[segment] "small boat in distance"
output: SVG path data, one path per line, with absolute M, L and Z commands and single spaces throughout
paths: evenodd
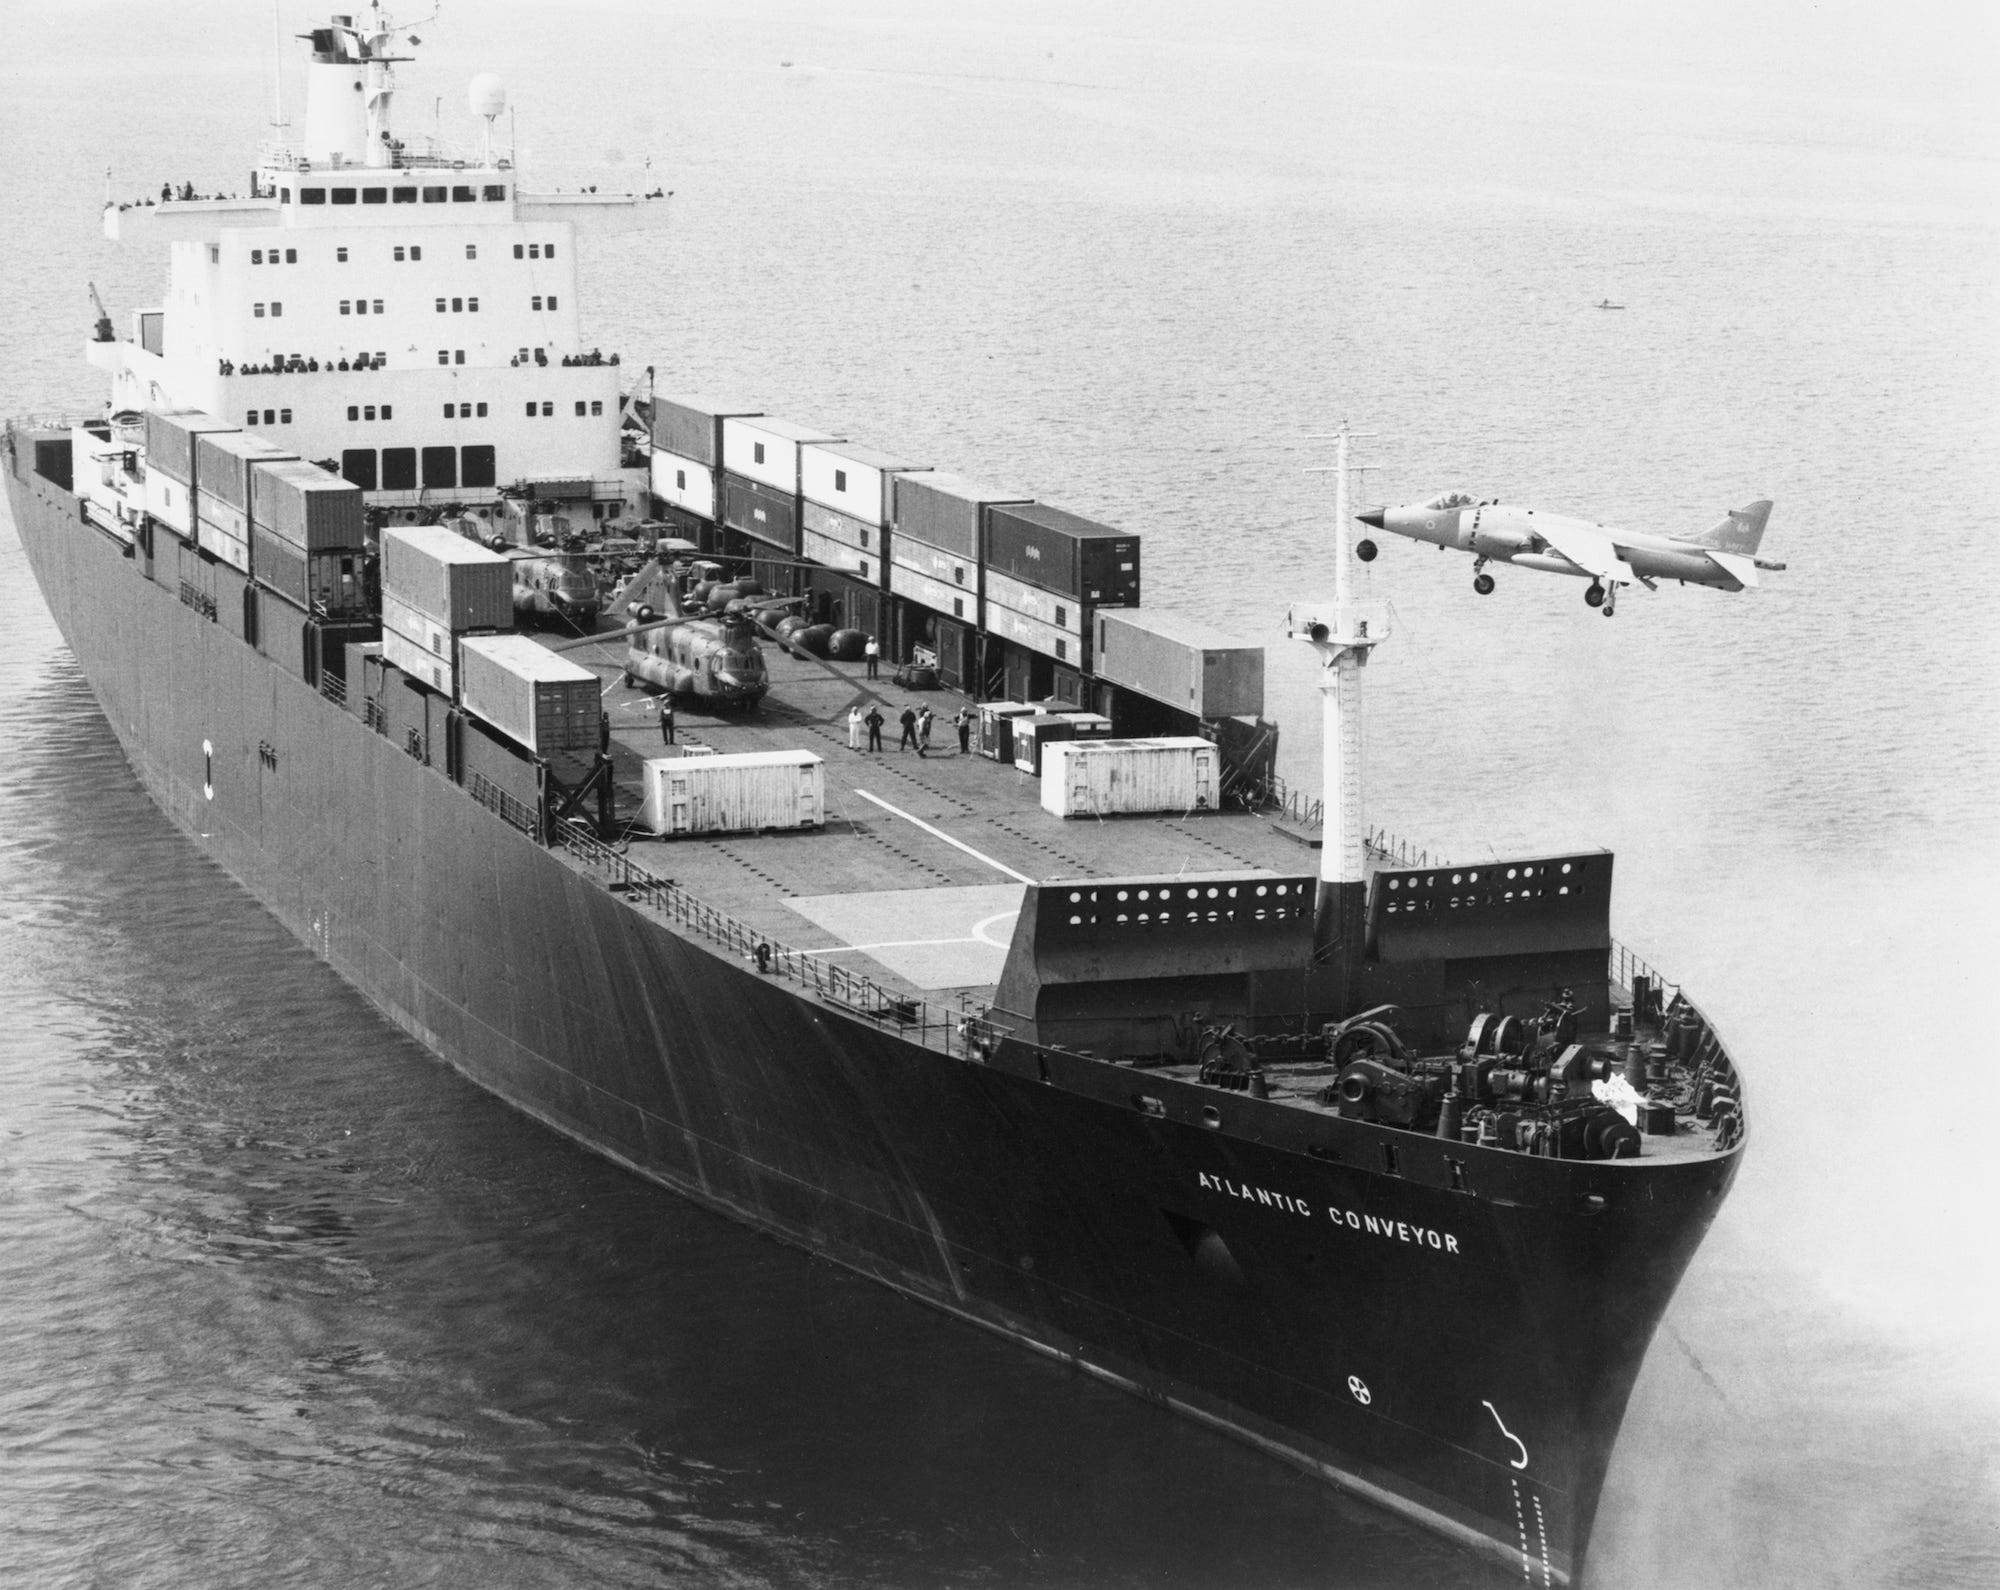
M 1598 302 L 1595 306 L 1602 310 L 1622 310 L 1626 307 L 1624 304 L 1612 301 L 1607 298 Z

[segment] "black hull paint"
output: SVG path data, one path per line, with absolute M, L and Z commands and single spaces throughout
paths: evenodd
M 1620 1417 L 1652 1333 L 1734 1173 L 1739 1153 L 1675 1163 L 1551 1161 L 1460 1147 L 1229 1096 L 1226 1133 L 1200 1123 L 1214 1090 L 1145 1077 L 1165 1117 L 1133 1108 L 1139 1074 L 1073 1055 L 1004 1053 L 988 1066 L 946 1056 L 812 999 L 642 912 L 473 803 L 454 785 L 143 575 L 128 552 L 80 519 L 75 498 L 23 468 L 7 475 L 16 521 L 42 590 L 140 779 L 177 825 L 391 1019 L 481 1085 L 582 1143 L 705 1204 L 1213 1424 L 1551 1583 L 1577 1571 Z M 1455 1189 L 1444 1148 L 1469 1167 Z

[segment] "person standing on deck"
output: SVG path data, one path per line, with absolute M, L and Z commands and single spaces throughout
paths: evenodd
M 872 752 L 879 752 L 883 749 L 882 730 L 885 720 L 879 706 L 872 706 L 864 720 L 868 730 L 868 749 Z
M 971 729 L 974 722 L 974 715 L 969 704 L 961 707 L 952 720 L 958 735 L 960 755 L 969 754 L 969 741 Z
M 919 709 L 917 722 L 918 732 L 918 753 L 921 759 L 927 757 L 934 715 L 927 704 Z
M 663 697 L 660 712 L 660 720 L 663 742 L 667 747 L 676 745 L 675 732 L 675 711 L 672 696 Z
M 850 710 L 847 721 L 848 746 L 850 750 L 860 751 L 862 744 L 863 716 L 860 705 L 856 704 Z
M 867 678 L 874 679 L 879 676 L 879 667 L 880 649 L 875 636 L 869 635 L 866 640 L 864 651 L 867 667 Z
M 899 717 L 902 732 L 899 744 L 899 752 L 916 747 L 917 743 L 916 727 L 917 717 L 914 709 L 906 705 Z

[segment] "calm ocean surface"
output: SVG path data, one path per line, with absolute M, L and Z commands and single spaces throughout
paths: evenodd
M 2000 1285 L 1992 1011 L 2000 936 L 2000 608 L 1991 591 L 2000 465 L 2000 132 L 1989 103 L 1995 23 L 1920 6 L 1885 31 L 1878 7 L 1664 7 L 1404 5 L 1335 27 L 1317 6 L 1055 5 L 984 8 L 947 23 L 921 5 L 526 5 L 447 6 L 399 97 L 404 126 L 470 138 L 463 82 L 488 68 L 508 79 L 531 179 L 674 188 L 675 230 L 586 250 L 585 335 L 671 387 L 738 395 L 1142 530 L 1149 598 L 1266 639 L 1288 773 L 1315 783 L 1313 670 L 1272 632 L 1288 598 L 1330 588 L 1325 430 L 1350 419 L 1378 502 L 1460 487 L 1646 529 L 1700 529 L 1757 495 L 1777 500 L 1764 552 L 1792 565 L 1767 592 L 1633 591 L 1607 624 L 1569 582 L 1509 572 L 1480 600 L 1465 560 L 1394 544 L 1365 576 L 1399 621 L 1369 671 L 1371 818 L 1454 859 L 1602 843 L 1620 853 L 1619 935 L 1689 985 L 1749 1071 L 1754 1142 L 1742 1178 L 1657 1338 L 1624 1427 L 1591 1559 L 1605 1586 L 1968 1586 L 2000 1583 Z M 10 526 L 0 531 L 0 979 L 0 1583 L 34 1586 L 1492 1586 L 1513 1581 L 1233 1445 L 685 1205 L 520 1120 L 407 1042 L 174 833 L 138 789 L 37 596 Z M 165 257 L 101 240 L 103 191 L 239 188 L 270 113 L 268 7 L 132 1 L 10 9 L 0 80 L 0 410 L 95 406 L 103 394 L 80 355 L 94 279 L 118 316 L 159 296 Z

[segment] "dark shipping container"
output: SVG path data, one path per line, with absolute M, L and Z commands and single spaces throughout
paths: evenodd
M 893 486 L 893 532 L 977 562 L 980 557 L 982 521 L 992 504 L 1032 502 L 1028 494 L 987 487 L 947 471 L 890 475 Z
M 147 411 L 144 421 L 147 470 L 158 470 L 191 489 L 196 481 L 195 438 L 202 433 L 237 431 L 239 427 L 197 410 Z
M 652 445 L 711 468 L 720 468 L 722 456 L 721 428 L 724 417 L 756 417 L 764 412 L 756 407 L 723 405 L 697 396 L 685 395 L 676 397 L 656 396 L 652 399 Z
M 993 506 L 988 515 L 984 558 L 989 568 L 1095 606 L 1137 607 L 1140 601 L 1140 537 L 1051 506 L 1032 503 L 1024 506 Z
M 727 526 L 759 541 L 794 554 L 798 551 L 798 499 L 795 493 L 788 493 L 725 472 L 720 477 L 722 489 L 722 522 Z

